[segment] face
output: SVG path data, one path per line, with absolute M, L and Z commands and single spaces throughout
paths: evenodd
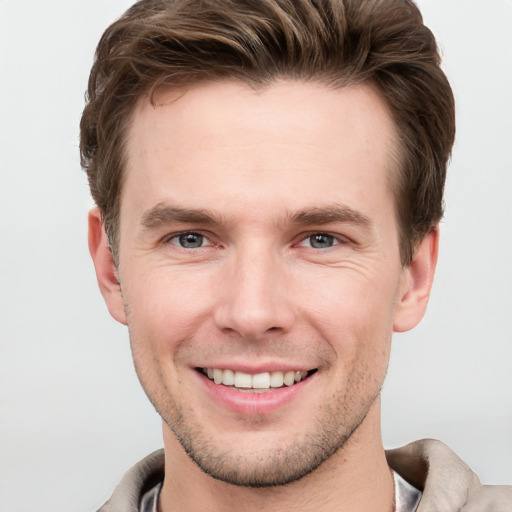
M 389 176 L 394 164 L 396 130 L 384 104 L 371 88 L 364 86 L 334 90 L 318 85 L 283 81 L 257 91 L 237 83 L 206 84 L 178 93 L 159 94 L 154 108 L 146 97 L 139 102 L 130 125 L 127 148 L 127 166 L 121 204 L 118 280 L 98 276 L 112 315 L 128 324 L 135 366 L 144 389 L 167 425 L 199 468 L 219 479 L 240 485 L 262 486 L 287 483 L 306 475 L 339 451 L 354 432 L 370 421 L 386 371 L 393 329 L 408 329 L 420 319 L 424 310 L 410 304 L 415 288 L 414 265 L 405 269 L 400 265 L 397 225 Z M 92 223 L 93 255 L 99 261 L 98 224 Z

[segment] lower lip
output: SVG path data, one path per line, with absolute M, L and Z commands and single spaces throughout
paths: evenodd
M 312 380 L 316 377 L 317 373 L 309 376 L 304 380 L 291 386 L 278 388 L 267 392 L 261 392 L 239 391 L 235 388 L 228 387 L 215 383 L 207 377 L 196 371 L 198 377 L 206 391 L 217 403 L 233 412 L 249 416 L 257 416 L 266 415 L 278 410 L 293 401 L 311 384 Z

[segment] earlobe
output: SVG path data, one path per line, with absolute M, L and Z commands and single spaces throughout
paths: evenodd
M 117 275 L 117 270 L 107 240 L 99 208 L 95 207 L 89 212 L 88 221 L 88 238 L 89 250 L 94 263 L 98 284 L 110 313 L 114 319 L 123 324 L 126 324 L 126 319 L 121 288 Z
M 424 315 L 427 307 L 434 276 L 438 256 L 439 234 L 437 227 L 426 235 L 416 248 L 414 252 L 413 258 L 409 266 L 403 269 L 402 274 L 402 280 L 395 308 L 395 316 L 393 328 L 395 332 L 404 332 L 413 328 L 420 322 Z

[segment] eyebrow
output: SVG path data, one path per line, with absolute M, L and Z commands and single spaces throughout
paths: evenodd
M 141 223 L 143 227 L 150 229 L 154 229 L 166 224 L 177 222 L 195 224 L 202 224 L 213 227 L 221 224 L 222 220 L 212 213 L 206 210 L 196 209 L 191 209 L 167 206 L 160 204 L 146 211 L 142 214 Z
M 347 206 L 337 204 L 323 207 L 311 207 L 303 209 L 291 215 L 290 220 L 292 224 L 326 224 L 338 222 L 343 223 L 348 223 L 358 225 L 369 228 L 373 226 L 370 219 L 362 213 Z
M 320 225 L 339 222 L 342 223 L 348 223 L 368 228 L 372 228 L 372 223 L 370 219 L 360 212 L 345 205 L 334 204 L 320 207 L 308 207 L 293 213 L 290 213 L 286 219 L 288 223 L 298 225 Z M 216 227 L 224 223 L 222 219 L 211 211 L 200 209 L 193 209 L 169 206 L 163 204 L 159 204 L 154 207 L 144 212 L 141 218 L 141 222 L 142 226 L 148 229 L 155 229 L 163 225 L 175 222 L 190 224 L 200 224 L 211 227 Z

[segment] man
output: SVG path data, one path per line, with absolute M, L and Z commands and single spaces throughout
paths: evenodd
M 162 418 L 165 453 L 155 453 L 130 472 L 103 510 L 282 510 L 419 511 L 450 510 L 486 510 L 511 505 L 509 488 L 481 489 L 475 475 L 447 449 L 435 442 L 422 442 L 385 454 L 380 433 L 380 391 L 388 364 L 392 333 L 415 328 L 425 312 L 435 270 L 446 167 L 455 134 L 453 95 L 440 66 L 435 41 L 412 2 L 404 0 L 260 1 L 247 2 L 142 0 L 106 31 L 98 47 L 81 126 L 82 160 L 97 207 L 89 215 L 89 242 L 99 285 L 112 317 L 128 326 L 136 370 L 145 391 Z

